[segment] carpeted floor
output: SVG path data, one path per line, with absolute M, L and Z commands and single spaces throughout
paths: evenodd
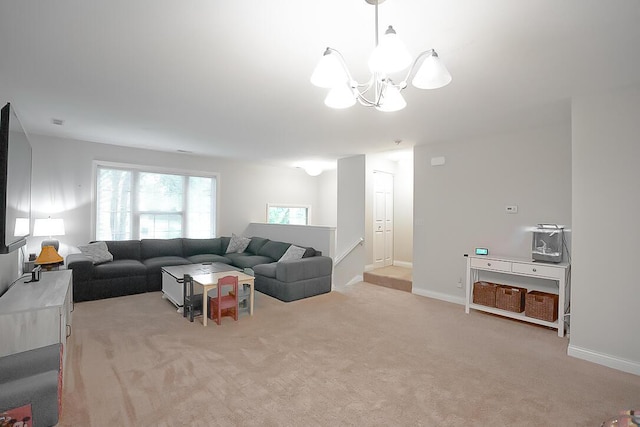
M 326 426 L 330 425 L 385 426 L 428 426 L 451 425 L 495 426 L 595 426 L 624 409 L 640 407 L 640 377 L 566 356 L 567 339 L 557 337 L 556 331 L 476 312 L 466 315 L 461 306 L 360 282 L 345 290 L 286 304 L 257 292 L 255 316 L 242 316 L 238 322 L 226 317 L 221 326 L 187 322 L 159 292 L 76 304 L 66 370 L 61 426 Z

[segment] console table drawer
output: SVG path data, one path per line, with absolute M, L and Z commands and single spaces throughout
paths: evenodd
M 486 270 L 493 270 L 507 272 L 511 272 L 511 262 L 491 259 L 486 259 L 471 258 L 471 268 L 478 268 Z
M 528 275 L 546 277 L 558 279 L 562 278 L 564 273 L 564 269 L 555 267 L 536 264 L 536 265 L 520 263 L 513 262 L 512 267 L 512 272 L 517 273 Z

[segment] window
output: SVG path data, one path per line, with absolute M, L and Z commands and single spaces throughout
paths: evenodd
M 216 176 L 194 176 L 176 173 L 163 173 L 131 167 L 117 167 L 98 165 L 96 171 L 96 240 L 119 240 L 153 238 L 172 238 L 181 237 L 206 238 L 215 236 L 216 192 Z
M 285 224 L 308 225 L 310 216 L 310 206 L 300 205 L 267 204 L 267 222 L 277 224 Z

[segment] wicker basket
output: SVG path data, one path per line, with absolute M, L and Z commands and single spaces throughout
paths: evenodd
M 521 313 L 525 308 L 525 296 L 527 293 L 527 289 L 523 288 L 504 285 L 499 285 L 496 290 L 496 308 L 507 310 L 512 312 Z
M 525 310 L 525 314 L 526 316 L 552 322 L 556 321 L 558 317 L 558 295 L 537 291 L 531 291 L 526 295 Z
M 473 292 L 473 303 L 492 307 L 496 307 L 496 291 L 497 285 L 489 282 L 480 281 L 474 283 Z

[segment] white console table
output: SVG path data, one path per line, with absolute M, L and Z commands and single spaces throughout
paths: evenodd
M 558 329 L 558 337 L 564 336 L 564 318 L 569 306 L 570 264 L 566 263 L 551 264 L 531 261 L 530 259 L 523 259 L 489 256 L 468 256 L 466 272 L 466 289 L 465 312 L 469 313 L 470 309 L 473 309 Z M 526 316 L 522 313 L 518 313 L 473 303 L 473 283 L 480 280 L 482 272 L 489 272 L 496 274 L 530 277 L 539 279 L 550 284 L 538 286 L 535 290 L 542 290 L 546 292 L 558 294 L 558 312 L 557 321 L 551 322 Z M 509 278 L 505 277 L 505 284 L 509 284 Z
M 31 277 L 21 279 L 10 288 L 0 299 L 0 357 L 57 343 L 62 343 L 64 348 L 63 355 L 67 353 L 65 346 L 66 340 L 71 333 L 71 325 L 73 304 L 72 285 L 72 270 L 61 270 L 59 271 L 43 272 L 39 281 L 26 283 Z

